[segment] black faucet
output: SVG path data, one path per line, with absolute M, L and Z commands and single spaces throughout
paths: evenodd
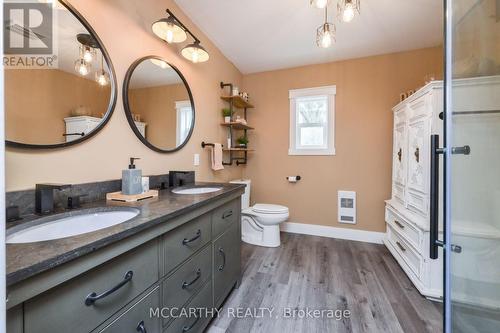
M 172 187 L 182 186 L 187 185 L 194 184 L 195 182 L 195 172 L 193 171 L 170 171 L 169 174 L 169 186 Z
M 46 184 L 36 184 L 35 193 L 35 212 L 39 214 L 49 214 L 54 212 L 54 190 L 62 190 L 72 187 L 68 184 Z

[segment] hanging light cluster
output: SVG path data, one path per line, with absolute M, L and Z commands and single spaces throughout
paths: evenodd
M 316 29 L 316 44 L 322 48 L 327 48 L 334 44 L 336 40 L 336 27 L 334 23 L 328 22 L 328 6 L 331 4 L 332 0 L 310 0 L 311 5 L 317 8 L 325 10 L 325 22 Z M 338 0 L 337 7 L 337 17 L 340 22 L 351 22 L 355 16 L 360 14 L 360 0 Z
M 79 58 L 75 62 L 75 71 L 82 76 L 88 76 L 92 70 L 92 64 L 94 60 L 97 56 L 97 49 L 100 49 L 99 45 L 95 39 L 89 34 L 77 34 L 77 40 L 79 44 Z M 102 53 L 101 54 L 100 69 L 97 70 L 95 74 L 95 79 L 98 84 L 102 86 L 105 86 L 109 84 L 109 75 L 104 69 L 104 59 Z
M 166 11 L 169 16 L 167 18 L 163 18 L 157 21 L 152 24 L 152 30 L 155 35 L 168 43 L 180 43 L 185 41 L 189 35 L 193 38 L 194 42 L 187 45 L 182 49 L 181 53 L 183 57 L 193 62 L 194 63 L 205 62 L 209 60 L 209 53 L 202 47 L 198 38 L 192 34 L 190 30 L 168 9 Z

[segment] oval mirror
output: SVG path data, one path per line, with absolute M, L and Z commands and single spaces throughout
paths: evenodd
M 6 48 L 4 59 L 5 67 L 5 119 L 6 145 L 21 148 L 59 148 L 79 143 L 89 138 L 101 130 L 112 115 L 116 99 L 116 88 L 115 75 L 108 55 L 100 39 L 83 17 L 65 2 L 41 2 L 25 3 L 31 12 L 39 12 L 48 24 L 33 28 L 23 26 L 23 20 L 17 22 L 15 16 L 7 24 L 10 44 Z
M 149 56 L 140 59 L 133 63 L 126 74 L 123 90 L 124 107 L 129 123 L 137 137 L 148 147 L 159 152 L 172 152 L 180 149 L 187 143 L 193 131 L 195 115 L 195 110 L 191 91 L 185 79 L 179 70 L 160 57 Z

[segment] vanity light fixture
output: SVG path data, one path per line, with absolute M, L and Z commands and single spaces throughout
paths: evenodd
M 103 61 L 104 63 L 103 56 L 101 53 L 101 66 L 100 70 L 95 73 L 95 78 L 97 82 L 100 86 L 107 86 L 109 83 L 109 77 L 108 73 L 104 70 Z
M 330 0 L 310 0 L 310 4 L 317 8 L 322 9 L 328 6 L 330 2 Z
M 209 60 L 209 53 L 200 45 L 200 41 L 168 8 L 167 11 L 168 17 L 157 21 L 152 24 L 152 31 L 156 36 L 169 43 L 178 43 L 187 40 L 187 33 L 193 38 L 194 42 L 187 45 L 182 49 L 181 53 L 183 57 L 195 63 L 205 62 Z M 153 63 L 156 63 L 152 60 Z
M 189 44 L 182 49 L 181 54 L 187 59 L 193 62 L 194 63 L 205 62 L 209 60 L 209 55 L 207 51 L 200 45 L 200 41 L 195 39 L 195 43 Z
M 316 33 L 316 42 L 319 47 L 323 48 L 327 48 L 331 46 L 335 41 L 335 37 L 336 29 L 335 24 L 331 23 L 328 23 L 328 14 L 327 7 L 325 7 L 325 23 L 318 27 Z
M 354 18 L 355 16 L 360 14 L 360 0 L 339 0 L 337 7 L 338 9 L 338 16 L 340 20 L 347 23 L 347 22 L 351 22 Z
M 153 32 L 160 38 L 164 40 L 169 43 L 178 43 L 183 42 L 187 39 L 187 35 L 183 28 L 178 24 L 176 19 L 170 14 L 169 17 L 161 19 L 153 23 L 152 28 Z

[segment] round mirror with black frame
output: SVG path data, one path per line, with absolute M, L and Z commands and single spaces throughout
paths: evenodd
M 51 2 L 34 2 L 35 9 L 41 13 L 58 19 L 50 21 L 50 26 L 43 25 L 32 31 L 23 27 L 21 23 L 10 20 L 6 28 L 10 31 L 10 40 L 16 40 L 25 47 L 51 46 L 52 54 L 34 53 L 36 61 L 35 65 L 22 61 L 28 57 L 7 47 L 4 57 L 9 59 L 9 64 L 5 68 L 4 87 L 5 97 L 5 135 L 7 147 L 41 149 L 61 148 L 81 143 L 98 133 L 108 122 L 114 110 L 117 92 L 115 75 L 110 58 L 99 37 L 86 20 L 66 1 L 58 0 Z
M 131 65 L 126 74 L 123 87 L 123 98 L 125 112 L 129 123 L 135 134 L 146 146 L 155 151 L 163 153 L 173 152 L 182 148 L 189 140 L 193 131 L 195 120 L 195 109 L 192 94 L 186 79 L 178 69 L 160 57 L 154 56 L 147 56 L 137 60 Z

